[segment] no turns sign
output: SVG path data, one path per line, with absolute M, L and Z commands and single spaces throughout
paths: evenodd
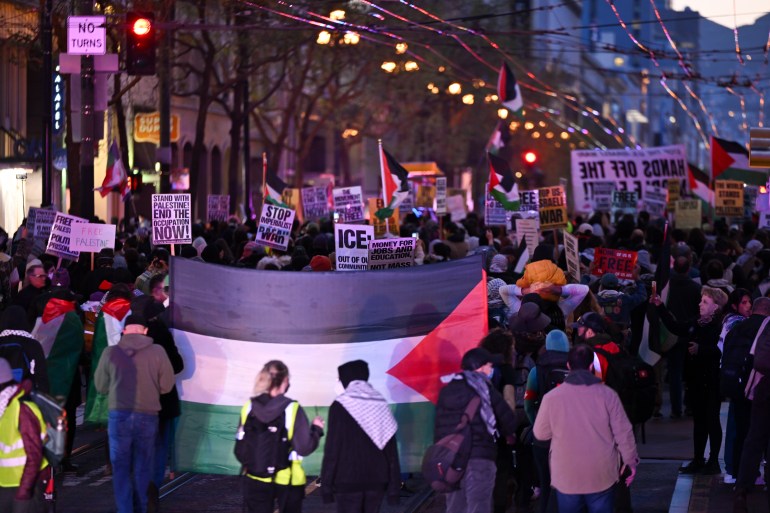
M 67 24 L 67 53 L 73 55 L 102 55 L 106 54 L 106 16 L 69 16 Z

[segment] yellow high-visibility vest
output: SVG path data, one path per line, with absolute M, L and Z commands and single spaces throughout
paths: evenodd
M 16 487 L 20 485 L 27 458 L 21 434 L 19 430 L 20 400 L 21 395 L 16 395 L 9 403 L 0 420 L 0 487 Z M 34 403 L 25 402 L 35 415 L 40 425 L 41 441 L 46 438 L 46 426 L 39 408 Z M 40 469 L 44 468 L 49 464 L 43 456 Z

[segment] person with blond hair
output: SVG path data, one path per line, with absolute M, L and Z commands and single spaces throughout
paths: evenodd
M 686 339 L 688 343 L 689 387 L 693 413 L 693 429 L 694 459 L 688 464 L 680 469 L 680 473 L 713 475 L 721 473 L 718 456 L 722 440 L 722 431 L 720 419 L 721 396 L 719 382 L 721 353 L 719 343 L 722 326 L 723 310 L 728 301 L 727 293 L 719 289 L 704 285 L 701 290 L 701 300 L 699 304 L 699 317 L 693 321 L 680 321 L 675 318 L 663 303 L 659 295 L 655 294 L 650 298 L 650 302 L 656 305 L 662 321 L 666 328 L 672 333 Z M 709 459 L 705 462 L 704 455 L 707 440 L 710 447 Z
M 252 399 L 242 407 L 238 432 L 239 440 L 244 436 L 244 428 L 249 417 L 254 417 L 261 424 L 273 423 L 282 416 L 290 448 L 287 465 L 270 476 L 260 475 L 247 467 L 243 469 L 244 479 L 243 488 L 244 500 L 248 513 L 273 513 L 276 501 L 279 513 L 300 513 L 305 493 L 306 476 L 301 464 L 302 458 L 315 451 L 323 434 L 324 422 L 320 416 L 316 416 L 310 424 L 304 411 L 297 401 L 288 398 L 285 394 L 290 384 L 289 368 L 281 361 L 273 360 L 266 363 L 257 376 Z

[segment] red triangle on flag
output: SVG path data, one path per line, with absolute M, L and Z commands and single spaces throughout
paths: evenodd
M 731 167 L 735 160 L 721 145 L 718 140 L 712 137 L 711 152 L 712 174 L 712 179 L 715 179 L 725 171 Z
M 460 365 L 463 354 L 470 349 L 477 346 L 482 337 L 488 332 L 486 279 L 485 272 L 481 280 L 443 321 L 427 335 L 402 359 L 386 372 L 399 380 L 435 404 L 443 384 L 440 377 L 460 371 Z

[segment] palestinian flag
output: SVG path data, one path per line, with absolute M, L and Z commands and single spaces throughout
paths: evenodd
M 408 180 L 408 172 L 404 167 L 400 165 L 396 159 L 383 149 L 380 141 L 379 147 L 380 151 L 381 175 L 383 187 L 383 200 L 386 207 L 376 211 L 374 215 L 383 221 L 391 217 L 394 211 L 403 201 L 409 197 L 410 191 Z
M 66 398 L 69 394 L 84 345 L 84 330 L 83 325 L 75 310 L 75 302 L 51 297 L 46 304 L 41 316 L 37 318 L 32 334 L 41 344 L 45 355 L 49 380 L 49 394 L 57 398 Z
M 695 166 L 688 163 L 688 182 L 690 190 L 693 196 L 699 198 L 709 206 L 710 209 L 715 203 L 715 194 L 713 189 L 710 184 L 711 183 L 707 175 L 701 170 Z
M 122 189 L 128 182 L 128 176 L 124 165 L 120 157 L 120 153 L 116 142 L 113 141 L 108 154 L 108 162 L 105 177 L 101 186 L 94 189 L 99 192 L 102 197 L 105 197 L 116 188 L 120 188 L 122 196 L 123 194 Z
M 490 153 L 487 154 L 489 164 L 490 172 L 488 181 L 490 194 L 507 210 L 512 211 L 518 211 L 520 204 L 518 187 L 514 180 L 514 176 L 507 161 Z
M 266 181 L 263 194 L 264 200 L 269 203 L 280 207 L 289 208 L 282 200 L 282 192 L 289 186 L 279 177 L 275 173 L 267 172 L 266 175 Z
M 512 72 L 506 63 L 503 63 L 499 73 L 497 87 L 498 97 L 503 106 L 514 112 L 518 112 L 522 110 L 523 106 L 523 102 L 519 86 Z
M 497 126 L 491 135 L 485 149 L 487 153 L 497 154 L 500 149 L 506 146 L 510 139 L 510 132 L 509 127 L 505 120 L 498 120 Z
M 94 327 L 94 335 L 93 339 L 91 372 L 87 394 L 85 417 L 86 421 L 98 423 L 106 423 L 108 409 L 107 396 L 96 392 L 93 382 L 93 375 L 98 365 L 102 353 L 106 347 L 117 345 L 121 337 L 126 317 L 130 314 L 130 301 L 123 298 L 114 298 L 106 301 L 98 315 Z
M 736 142 L 711 136 L 711 160 L 712 180 L 723 179 L 738 180 L 751 185 L 765 185 L 767 181 L 767 169 L 750 168 L 749 163 L 749 153 L 746 147 Z
M 387 398 L 399 423 L 398 442 L 402 471 L 418 471 L 425 448 L 433 442 L 434 404 L 443 385 L 440 377 L 459 371 L 461 356 L 487 333 L 486 292 L 482 258 L 470 258 L 433 265 L 373 272 L 359 271 L 340 273 L 271 273 L 206 264 L 172 256 L 170 282 L 172 332 L 186 369 L 176 377 L 182 405 L 176 437 L 178 470 L 233 475 L 241 470 L 232 452 L 240 409 L 250 398 L 256 376 L 266 362 L 275 358 L 286 362 L 291 376 L 290 398 L 298 400 L 310 418 L 319 415 L 328 419 L 328 408 L 335 399 L 338 365 L 359 358 L 369 363 L 371 384 Z M 309 474 L 318 474 L 322 457 L 322 446 L 302 463 Z M 240 307 L 224 312 L 222 302 L 227 297 L 239 297 Z

